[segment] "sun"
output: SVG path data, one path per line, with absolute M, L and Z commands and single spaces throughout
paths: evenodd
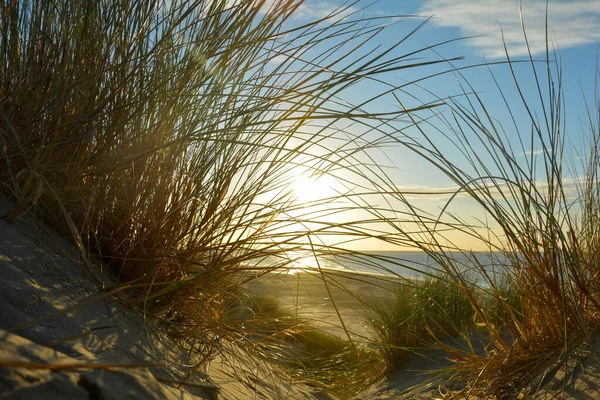
M 303 174 L 297 176 L 291 183 L 292 193 L 297 202 L 308 203 L 317 202 L 322 200 L 331 198 L 332 200 L 337 194 L 334 188 L 337 180 L 329 175 L 313 176 L 308 176 Z

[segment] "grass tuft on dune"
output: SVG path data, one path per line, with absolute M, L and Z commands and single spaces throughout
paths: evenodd
M 383 28 L 375 19 L 362 18 L 347 4 L 326 17 L 301 24 L 292 20 L 302 2 L 290 0 L 233 2 L 225 0 L 137 1 L 90 1 L 4 0 L 0 2 L 0 128 L 2 135 L 0 180 L 3 192 L 17 201 L 15 209 L 3 217 L 9 222 L 30 211 L 74 241 L 89 273 L 98 279 L 92 264 L 97 261 L 128 287 L 118 298 L 165 327 L 201 363 L 222 351 L 224 344 L 252 338 L 252 331 L 243 332 L 228 319 L 228 305 L 237 301 L 244 271 L 252 269 L 257 276 L 291 264 L 293 251 L 310 251 L 317 256 L 329 251 L 326 237 L 347 241 L 388 235 L 370 226 L 378 221 L 361 217 L 341 224 L 323 218 L 322 204 L 336 205 L 326 213 L 349 215 L 351 210 L 376 208 L 363 199 L 366 194 L 377 195 L 387 178 L 371 160 L 372 153 L 388 141 L 378 130 L 396 124 L 397 117 L 435 106 L 426 104 L 410 110 L 379 114 L 371 105 L 396 89 L 377 77 L 397 71 L 439 63 L 443 60 L 415 60 L 414 55 L 427 49 L 402 53 L 400 43 L 388 48 L 371 47 L 371 42 Z M 323 198 L 299 199 L 290 183 L 303 178 L 314 179 L 331 176 L 340 184 Z M 365 79 L 379 88 L 357 106 L 344 101 L 344 92 Z M 343 128 L 349 124 L 361 125 L 357 134 Z M 267 257 L 278 260 L 266 268 L 260 264 Z M 403 36 L 407 40 L 417 30 L 410 28 Z
M 587 120 L 578 139 L 584 145 L 568 152 L 576 142 L 574 133 L 567 130 L 559 54 L 552 52 L 547 38 L 547 51 L 542 59 L 513 60 L 507 52 L 505 65 L 500 66 L 513 78 L 513 87 L 499 85 L 492 67 L 488 67 L 490 80 L 496 83 L 499 96 L 504 102 L 505 110 L 491 109 L 458 68 L 455 72 L 463 94 L 447 101 L 449 112 L 443 113 L 434 109 L 428 118 L 413 121 L 420 134 L 398 137 L 399 142 L 429 162 L 455 184 L 456 190 L 445 200 L 438 215 L 423 214 L 414 208 L 414 235 L 408 234 L 402 226 L 390 221 L 390 227 L 406 237 L 431 257 L 443 272 L 444 276 L 470 305 L 476 332 L 485 337 L 485 349 L 477 351 L 473 345 L 466 349 L 450 346 L 446 349 L 455 362 L 447 370 L 446 385 L 460 388 L 450 396 L 476 395 L 505 397 L 533 395 L 532 379 L 551 363 L 560 360 L 566 364 L 569 352 L 583 342 L 591 343 L 598 330 L 600 308 L 598 262 L 598 169 L 599 107 L 587 110 Z M 486 266 L 473 252 L 452 241 L 452 233 L 459 233 L 483 249 L 492 262 Z M 453 206 L 460 201 L 468 201 L 470 209 L 480 211 L 484 217 L 476 220 L 454 213 Z M 454 256 L 459 252 L 469 259 L 470 273 L 466 275 Z M 393 332 L 393 327 L 405 312 L 399 310 L 381 332 Z M 494 115 L 503 111 L 510 117 L 504 126 Z M 407 295 L 399 291 L 393 304 L 400 303 Z M 395 197 L 410 206 L 400 190 Z M 443 139 L 434 143 L 431 139 L 435 134 Z M 390 365 L 403 358 L 390 358 Z M 517 98 L 517 102 L 508 102 L 507 98 Z

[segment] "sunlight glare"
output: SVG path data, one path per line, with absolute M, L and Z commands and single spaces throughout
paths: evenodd
M 334 178 L 329 175 L 322 175 L 317 177 L 313 176 L 308 176 L 303 174 L 296 177 L 296 179 L 290 184 L 293 191 L 293 195 L 296 200 L 302 203 L 307 203 L 316 202 L 325 199 L 335 197 L 337 194 L 333 187 L 336 182 Z
M 286 267 L 286 274 L 292 275 L 309 270 L 318 270 L 318 265 L 314 255 L 310 254 L 306 255 L 299 252 L 293 252 L 290 258 L 291 263 L 287 269 Z

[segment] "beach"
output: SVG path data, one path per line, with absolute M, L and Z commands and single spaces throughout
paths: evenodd
M 358 0 L 58 1 L 0 1 L 0 303 L 0 398 L 277 400 L 600 398 L 600 78 L 597 53 L 600 28 L 600 0 L 507 2 Z
M 357 340 L 369 338 L 371 334 L 366 320 L 367 316 L 365 304 L 384 300 L 391 297 L 396 286 L 407 280 L 397 277 L 351 271 L 335 270 L 323 270 L 322 274 L 316 270 L 307 270 L 294 273 L 276 272 L 263 275 L 258 277 L 247 284 L 248 289 L 253 293 L 267 296 L 277 299 L 281 306 L 298 317 L 310 321 L 314 326 L 342 338 L 348 337 L 343 325 Z

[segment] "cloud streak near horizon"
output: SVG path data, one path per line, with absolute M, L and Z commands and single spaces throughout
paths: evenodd
M 510 56 L 527 56 L 527 51 L 520 19 L 519 0 L 504 1 L 484 0 L 479 1 L 465 0 L 426 0 L 420 11 L 423 16 L 434 15 L 431 24 L 435 27 L 453 27 L 459 29 L 464 36 L 481 36 L 469 39 L 469 43 L 484 57 L 496 59 L 505 57 L 503 43 L 502 30 Z M 570 1 L 550 2 L 548 8 L 548 33 L 550 46 L 564 49 L 598 42 L 600 38 L 600 0 L 568 0 Z M 532 55 L 543 55 L 546 50 L 546 0 L 523 1 L 523 19 Z
M 453 197 L 457 199 L 470 198 L 474 197 L 468 193 L 467 188 L 461 188 L 457 186 L 433 187 L 429 186 L 409 185 L 403 185 L 394 187 L 395 193 L 402 194 L 405 199 L 432 199 L 445 202 Z M 519 194 L 518 199 L 514 199 L 509 189 L 509 183 L 496 179 L 491 179 L 468 186 L 473 190 L 480 193 L 483 198 L 503 199 L 507 199 L 521 201 L 522 199 Z M 579 190 L 585 182 L 585 177 L 578 176 L 563 177 L 562 184 L 562 188 L 566 199 L 574 200 L 580 197 Z M 538 192 L 539 195 L 546 195 L 549 187 L 548 181 L 541 180 L 531 182 Z M 528 188 L 524 188 L 522 192 L 529 192 Z M 520 190 L 515 187 L 514 189 L 518 194 Z

